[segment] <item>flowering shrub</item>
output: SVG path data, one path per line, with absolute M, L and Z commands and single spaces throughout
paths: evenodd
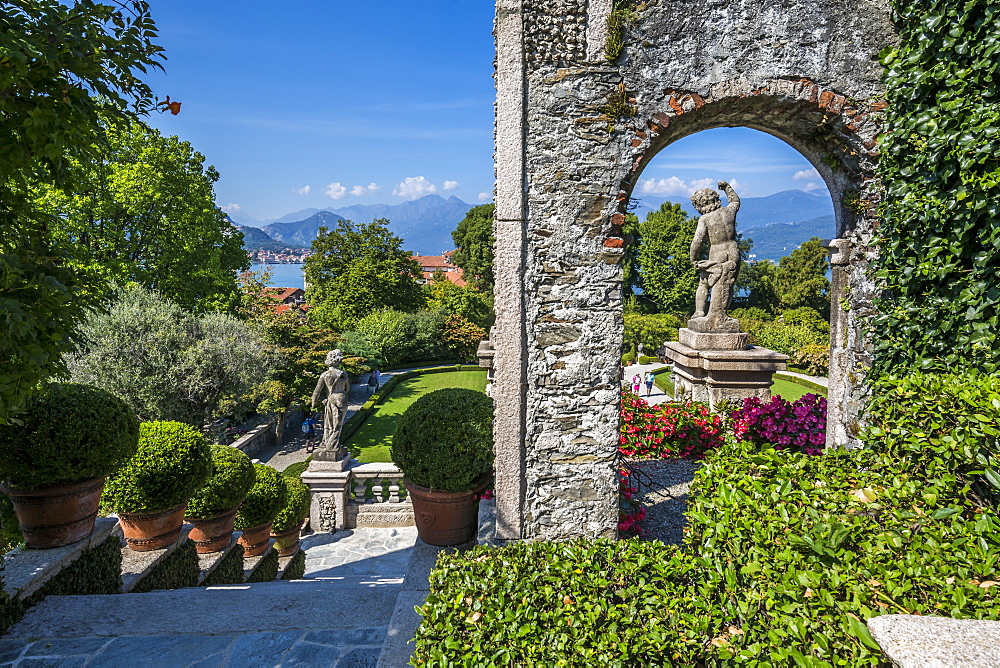
M 639 491 L 637 486 L 633 485 L 630 479 L 629 469 L 619 468 L 619 514 L 618 531 L 620 537 L 644 536 L 644 531 L 640 525 L 646 514 L 645 508 L 636 500 Z
M 701 459 L 710 450 L 720 447 L 723 443 L 722 420 L 719 415 L 711 413 L 706 405 L 693 402 L 650 405 L 644 400 L 631 392 L 623 391 L 622 402 L 619 450 L 623 455 L 644 458 L 659 458 L 672 457 Z
M 774 395 L 767 404 L 757 397 L 745 398 L 742 407 L 732 413 L 734 433 L 739 440 L 751 442 L 757 445 L 773 444 L 776 450 L 792 450 L 811 455 L 820 455 L 825 442 L 827 399 L 813 394 L 807 394 L 792 403 Z

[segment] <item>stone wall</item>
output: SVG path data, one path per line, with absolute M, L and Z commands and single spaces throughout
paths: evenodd
M 864 375 L 869 352 L 861 327 L 869 313 L 873 287 L 865 275 L 879 191 L 874 174 L 881 102 L 880 69 L 874 57 L 894 37 L 885 1 L 789 0 L 776 4 L 762 0 L 653 0 L 642 3 L 624 33 L 625 51 L 614 64 L 603 58 L 611 0 L 532 0 L 499 0 L 497 18 L 496 237 L 497 325 L 494 397 L 497 401 L 497 536 L 503 540 L 615 535 L 617 518 L 616 450 L 618 417 L 618 362 L 623 331 L 621 262 L 626 242 L 621 230 L 628 199 L 646 164 L 666 145 L 702 129 L 740 125 L 768 132 L 796 148 L 820 171 L 834 199 L 841 258 L 839 280 L 845 308 L 836 303 L 831 384 L 832 445 L 849 445 L 853 422 L 864 397 Z

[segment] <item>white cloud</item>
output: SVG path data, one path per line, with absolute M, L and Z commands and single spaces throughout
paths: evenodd
M 359 197 L 368 194 L 373 193 L 380 190 L 380 186 L 373 182 L 366 186 L 357 185 L 351 188 L 350 193 L 351 195 Z
M 699 179 L 687 182 L 675 176 L 663 179 L 652 178 L 640 181 L 638 190 L 642 194 L 666 196 L 688 196 L 697 190 L 704 188 L 716 189 L 718 181 L 710 178 Z M 736 190 L 742 194 L 746 194 L 746 187 L 734 178 L 728 182 Z
M 809 182 L 804 186 L 804 190 L 808 192 L 816 190 L 825 190 L 825 184 L 813 182 Z
M 455 181 L 449 181 L 445 180 L 443 184 L 443 190 L 448 191 L 456 189 L 459 187 L 459 182 Z
M 422 176 L 416 177 L 407 177 L 393 189 L 393 195 L 409 199 L 414 199 L 437 192 L 437 186 L 429 182 Z
M 485 192 L 480 192 L 477 197 L 478 201 L 485 202 L 492 199 L 492 194 Z
M 220 207 L 223 211 L 230 214 L 237 213 L 243 210 L 242 206 L 236 203 L 232 203 Z
M 347 188 L 338 182 L 333 182 L 326 186 L 324 191 L 324 195 L 332 199 L 337 200 L 341 199 L 347 195 Z
M 814 179 L 821 179 L 820 175 L 815 168 L 810 168 L 812 169 L 798 171 L 793 174 L 793 180 L 804 180 L 808 181 Z
M 309 195 L 311 191 L 311 185 L 306 185 L 306 186 L 294 190 L 294 192 L 300 195 Z

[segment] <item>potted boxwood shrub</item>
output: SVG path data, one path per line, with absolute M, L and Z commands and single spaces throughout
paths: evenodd
M 21 424 L 0 426 L 0 469 L 3 477 L 2 490 L 11 497 L 26 545 L 33 548 L 52 548 L 70 544 L 88 537 L 93 529 L 106 476 L 118 470 L 136 452 L 140 423 L 130 408 L 122 400 L 106 391 L 92 386 L 77 384 L 48 384 L 29 400 L 24 414 L 19 417 Z
M 261 464 L 254 464 L 256 479 L 237 514 L 235 527 L 242 532 L 239 542 L 244 547 L 244 557 L 260 556 L 268 550 L 272 522 L 286 502 L 286 490 L 282 477 L 274 468 Z
M 391 446 L 392 461 L 403 471 L 405 485 L 413 505 L 418 533 L 423 542 L 433 545 L 454 545 L 466 542 L 473 537 L 477 528 L 478 514 L 477 494 L 486 487 L 493 464 L 493 437 L 492 433 L 493 401 L 483 393 L 468 389 L 452 388 L 434 391 L 416 400 L 400 418 Z
M 141 423 L 140 428 L 139 447 L 134 456 L 114 475 L 108 479 L 104 505 L 118 514 L 126 541 L 130 548 L 137 551 L 146 551 L 164 548 L 177 540 L 181 529 L 186 505 L 196 489 L 202 485 L 212 471 L 211 451 L 203 435 L 188 424 L 164 421 Z
M 256 471 L 250 458 L 243 452 L 227 445 L 211 445 L 212 463 L 212 473 L 187 504 L 185 518 L 192 526 L 189 538 L 194 541 L 199 554 L 213 553 L 225 549 L 230 544 L 237 511 L 256 480 Z
M 271 530 L 271 537 L 276 539 L 275 545 L 280 557 L 292 556 L 298 549 L 301 528 L 310 508 L 310 495 L 309 488 L 297 478 L 286 476 L 281 476 L 286 490 L 286 502 L 274 519 Z

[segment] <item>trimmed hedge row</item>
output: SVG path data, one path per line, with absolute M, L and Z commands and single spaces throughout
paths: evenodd
M 889 613 L 930 614 L 961 618 L 1000 619 L 995 575 L 1000 559 L 1000 527 L 992 469 L 1000 420 L 1000 379 L 927 376 L 888 381 L 872 408 L 869 450 L 828 453 L 818 457 L 743 443 L 730 444 L 710 454 L 694 479 L 684 548 L 635 541 L 514 544 L 498 550 L 482 547 L 466 553 L 440 556 L 417 636 L 416 663 L 454 665 L 494 664 L 613 665 L 884 665 L 884 657 L 864 625 L 867 618 Z
M 304 551 L 300 549 L 293 557 L 282 576 L 282 580 L 293 580 L 300 579 L 305 575 L 306 565 L 306 555 Z
M 142 593 L 157 590 L 174 589 L 197 586 L 200 573 L 200 568 L 195 543 L 190 540 L 185 540 L 183 544 L 178 547 L 136 584 L 132 591 L 134 593 Z
M 776 379 L 780 379 L 788 382 L 797 384 L 807 388 L 821 393 L 825 396 L 829 389 L 819 383 L 795 376 L 778 372 L 772 376 Z
M 275 580 L 277 576 L 279 567 L 279 559 L 278 552 L 271 548 L 262 558 L 246 581 L 248 583 L 270 582 Z
M 202 583 L 201 586 L 207 587 L 212 586 L 238 584 L 242 584 L 244 579 L 244 548 L 237 543 Z

